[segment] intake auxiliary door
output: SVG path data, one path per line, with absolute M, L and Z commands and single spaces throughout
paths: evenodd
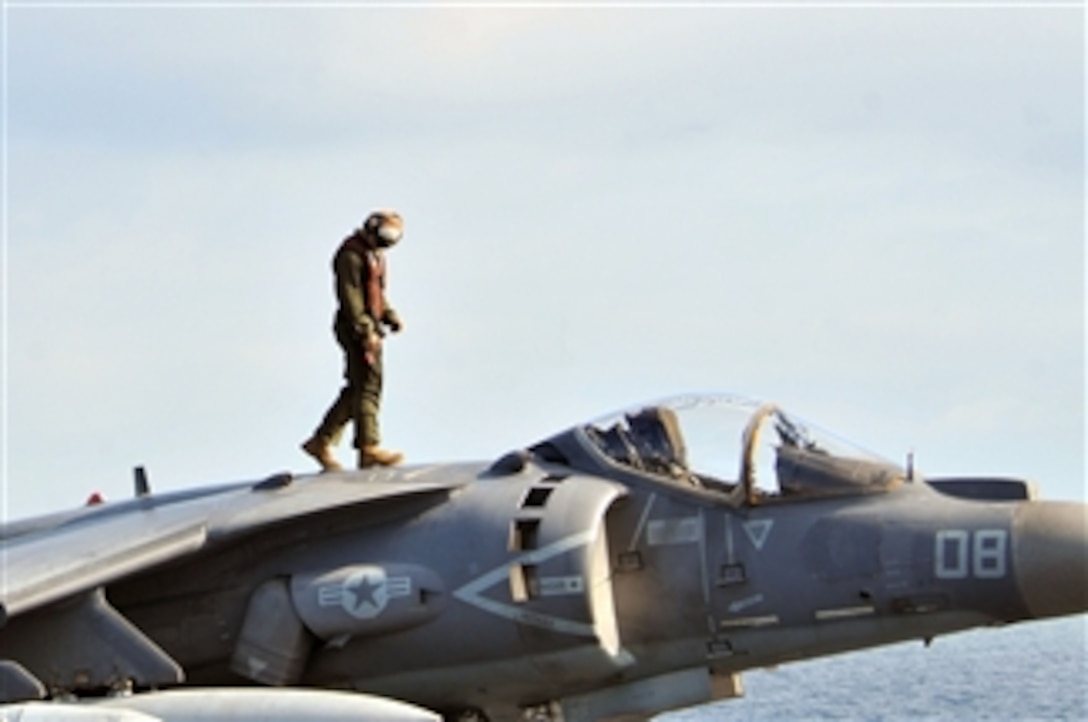
M 527 487 L 512 518 L 509 536 L 510 562 L 454 591 L 454 596 L 463 602 L 516 623 L 526 655 L 548 652 L 549 664 L 539 672 L 549 678 L 587 679 L 611 675 L 627 663 L 620 646 L 610 568 L 606 517 L 613 504 L 627 493 L 622 486 L 578 476 L 545 476 Z

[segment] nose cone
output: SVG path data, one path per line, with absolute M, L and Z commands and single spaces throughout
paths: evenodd
M 1021 504 L 1015 515 L 1013 538 L 1013 559 L 1017 582 L 1022 596 L 1031 615 L 1036 618 L 1052 617 L 1088 611 L 1088 506 L 1071 502 L 1055 502 L 1035 501 Z

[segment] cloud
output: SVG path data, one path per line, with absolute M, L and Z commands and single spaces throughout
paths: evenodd
M 451 137 L 500 132 L 510 125 L 517 136 L 527 127 L 561 137 L 580 128 L 597 142 L 636 131 L 720 128 L 780 141 L 783 133 L 851 132 L 882 127 L 961 126 L 956 142 L 973 144 L 979 124 L 1032 122 L 1041 131 L 1064 126 L 1070 110 L 1079 115 L 1077 99 L 1053 92 L 1078 78 L 1058 75 L 1079 72 L 1076 28 L 1061 11 L 1026 14 L 1015 10 L 931 13 L 924 10 L 772 9 L 426 9 L 320 8 L 146 8 L 142 10 L 16 11 L 12 37 L 13 122 L 28 117 L 27 128 L 49 128 L 133 143 L 150 136 L 176 143 L 238 145 L 294 142 L 299 134 L 331 136 L 445 131 Z M 1011 80 L 1033 89 L 1015 101 L 998 89 Z M 1017 63 L 1005 62 L 1003 52 L 1016 52 Z M 25 84 L 38 77 L 37 93 Z

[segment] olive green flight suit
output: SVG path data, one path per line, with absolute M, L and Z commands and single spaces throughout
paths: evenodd
M 344 352 L 345 364 L 345 384 L 325 415 L 314 435 L 328 445 L 335 446 L 347 424 L 354 420 L 355 430 L 354 446 L 359 449 L 378 445 L 380 441 L 379 413 L 382 393 L 382 352 L 380 339 L 384 334 L 383 325 L 398 329 L 401 321 L 384 296 L 385 264 L 382 251 L 369 248 L 358 234 L 344 240 L 332 262 L 338 306 L 333 328 L 335 337 Z

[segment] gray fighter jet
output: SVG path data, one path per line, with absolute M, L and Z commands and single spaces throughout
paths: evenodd
M 435 464 L 316 475 L 280 474 L 258 481 L 154 495 L 139 477 L 136 498 L 9 524 L 0 531 L 3 572 L 0 594 L 0 701 L 71 700 L 118 690 L 136 692 L 107 702 L 160 720 L 172 719 L 167 687 L 212 687 L 244 704 L 248 686 L 315 688 L 316 699 L 352 690 L 424 707 L 452 718 L 597 720 L 619 715 L 639 716 L 741 694 L 743 670 L 979 627 L 1088 611 L 1088 515 L 1084 503 L 1039 501 L 1031 483 L 1008 479 L 935 479 L 869 454 L 771 405 L 727 395 L 690 395 L 648 404 L 580 425 L 486 463 Z M 335 719 L 340 696 L 313 704 L 310 719 Z M 156 717 L 146 701 L 165 700 Z

